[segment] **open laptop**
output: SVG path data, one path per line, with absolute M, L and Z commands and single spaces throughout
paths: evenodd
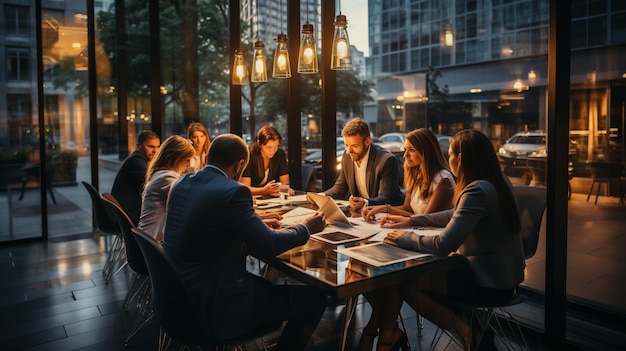
M 329 224 L 352 227 L 353 225 L 343 211 L 339 207 L 332 198 L 328 196 L 310 192 L 306 194 L 315 202 L 319 209 L 318 211 L 324 214 L 327 222 Z

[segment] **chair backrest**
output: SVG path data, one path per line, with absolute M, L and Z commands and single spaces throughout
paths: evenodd
M 543 215 L 546 208 L 546 188 L 542 187 L 538 187 L 521 185 L 512 187 L 514 194 L 517 200 L 521 226 L 521 233 L 523 245 L 524 255 L 526 259 L 533 257 L 537 249 Z
M 116 218 L 114 214 L 104 203 L 101 197 L 98 192 L 93 185 L 82 180 L 81 182 L 88 192 L 91 199 L 94 217 L 96 223 L 96 227 L 105 233 L 110 234 L 119 234 L 120 230 Z
M 119 227 L 123 237 L 124 247 L 128 264 L 134 272 L 141 275 L 148 276 L 149 274 L 147 266 L 141 250 L 138 245 L 135 236 L 132 231 L 135 227 L 131 220 L 121 207 L 115 198 L 109 193 L 102 193 L 102 199 L 107 207 L 115 214 Z
M 161 244 L 148 235 L 136 229 L 131 230 L 136 238 L 147 264 L 151 283 L 154 308 L 162 329 L 174 339 L 187 345 L 206 346 L 214 344 L 213 339 L 208 330 L 204 329 L 194 307 L 174 266 L 165 253 Z

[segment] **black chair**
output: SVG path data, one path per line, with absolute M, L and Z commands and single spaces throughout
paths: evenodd
M 152 286 L 152 295 L 154 308 L 161 327 L 159 338 L 159 350 L 167 349 L 173 339 L 187 346 L 194 346 L 207 347 L 223 350 L 230 349 L 243 350 L 242 345 L 254 341 L 279 329 L 283 324 L 272 325 L 267 328 L 259 329 L 244 337 L 236 340 L 217 340 L 210 330 L 202 329 L 202 323 L 185 289 L 182 281 L 176 271 L 174 265 L 165 253 L 161 244 L 148 235 L 134 228 L 133 232 L 146 261 Z M 268 348 L 263 340 L 261 347 Z
M 105 282 L 107 285 L 113 275 L 119 272 L 126 264 L 126 258 L 124 254 L 124 249 L 122 235 L 114 213 L 106 206 L 96 188 L 84 181 L 81 182 L 88 192 L 91 198 L 93 214 L 97 230 L 105 234 L 114 235 L 114 239 L 103 268 L 103 274 L 105 277 Z
M 516 350 L 515 346 L 508 338 L 501 320 L 505 322 L 511 332 L 517 332 L 526 350 L 529 349 L 519 324 L 511 313 L 507 312 L 505 308 L 519 304 L 526 301 L 525 297 L 517 292 L 507 301 L 475 303 L 451 300 L 447 297 L 440 301 L 456 310 L 469 311 L 469 323 L 473 326 L 480 326 L 480 331 L 476 334 L 478 339 L 474 344 L 479 344 L 485 333 L 489 330 L 500 339 L 508 350 Z M 526 260 L 534 256 L 537 250 L 541 227 L 547 199 L 546 188 L 522 185 L 513 187 L 513 192 L 517 200 L 521 226 L 521 234 L 524 256 Z M 431 349 L 435 348 L 444 333 L 450 337 L 449 342 L 454 341 L 463 347 L 469 347 L 442 329 L 438 329 L 431 343 Z
M 135 308 L 130 320 L 125 340 L 125 346 L 128 346 L 129 342 L 137 332 L 154 318 L 154 311 L 151 305 L 151 287 L 149 277 L 149 272 L 145 260 L 132 231 L 135 227 L 131 220 L 121 207 L 115 198 L 109 193 L 103 193 L 102 197 L 104 202 L 115 215 L 122 234 L 125 253 L 128 265 L 133 272 L 132 282 L 127 294 L 124 304 L 124 312 L 132 304 Z
M 624 166 L 622 164 L 603 162 L 588 162 L 586 166 L 591 175 L 591 185 L 588 192 L 587 201 L 588 201 L 593 191 L 594 185 L 597 184 L 595 202 L 594 204 L 597 204 L 599 193 L 603 183 L 606 185 L 606 195 L 611 196 L 610 188 L 614 180 L 618 183 L 619 200 L 622 205 L 624 204 L 624 194 L 623 192 L 621 178 Z

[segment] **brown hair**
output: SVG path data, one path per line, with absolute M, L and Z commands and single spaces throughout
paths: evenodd
M 370 132 L 368 124 L 360 118 L 354 118 L 348 121 L 342 130 L 342 136 L 346 137 L 347 136 L 354 136 L 359 135 L 365 138 L 370 136 Z
M 232 165 L 242 159 L 245 161 L 245 166 L 249 161 L 249 150 L 247 145 L 238 135 L 228 133 L 230 134 L 222 134 L 214 139 L 208 154 L 208 164 L 216 166 L 223 169 Z
M 408 167 L 405 161 L 404 166 L 404 183 L 407 194 L 410 194 L 418 186 L 420 190 L 420 197 L 424 199 L 428 196 L 429 189 L 435 175 L 442 169 L 449 169 L 448 163 L 444 157 L 435 134 L 430 129 L 420 128 L 412 131 L 407 134 L 405 139 L 422 155 L 423 161 L 422 165 L 415 167 Z

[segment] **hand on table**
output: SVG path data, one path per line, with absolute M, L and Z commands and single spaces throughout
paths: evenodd
M 279 183 L 274 180 L 273 180 L 269 182 L 264 186 L 262 191 L 264 195 L 269 195 L 278 196 L 279 194 L 280 183 Z
M 403 231 L 396 230 L 389 232 L 383 241 L 391 244 L 397 245 L 397 240 L 407 231 Z
M 385 215 L 381 220 L 381 227 L 386 228 L 395 228 L 410 227 L 411 225 L 411 218 L 406 216 L 394 215 Z
M 362 218 L 369 222 L 375 222 L 376 220 L 375 215 L 379 213 L 385 213 L 387 209 L 387 206 L 381 206 L 367 206 L 362 209 L 361 214 Z
M 274 218 L 266 218 L 261 220 L 270 228 L 274 229 L 278 229 L 282 227 L 281 224 L 278 219 Z

